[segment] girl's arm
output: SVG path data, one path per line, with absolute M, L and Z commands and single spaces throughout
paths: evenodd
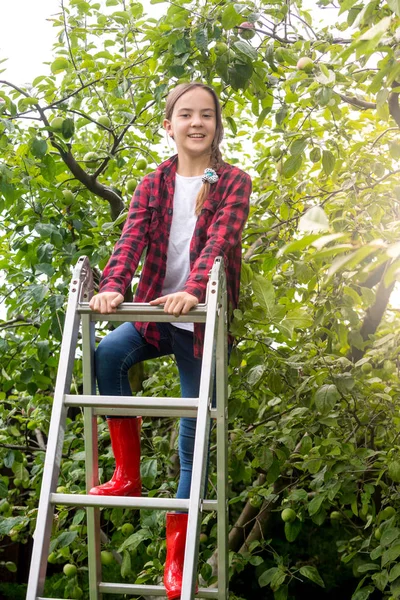
M 115 246 L 112 254 L 103 272 L 99 286 L 99 292 L 115 292 L 123 296 L 133 277 L 144 249 L 148 244 L 148 234 L 150 219 L 150 211 L 148 210 L 149 188 L 149 182 L 148 177 L 144 177 L 138 185 L 130 204 L 129 212 L 122 231 L 121 236 Z
M 249 213 L 249 200 L 252 189 L 251 179 L 249 175 L 241 171 L 232 180 L 225 193 L 225 199 L 217 210 L 207 231 L 207 242 L 194 264 L 183 290 L 201 300 L 204 299 L 210 270 L 216 257 L 222 256 L 227 267 L 227 256 L 231 248 L 237 245 Z

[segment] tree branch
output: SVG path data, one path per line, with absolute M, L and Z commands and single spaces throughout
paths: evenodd
M 380 281 L 376 294 L 375 302 L 367 311 L 362 325 L 360 331 L 363 341 L 367 341 L 371 335 L 375 334 L 376 331 L 379 326 L 389 301 L 392 292 L 396 282 L 394 280 L 387 288 L 384 282 L 384 278 L 385 270 Z M 351 349 L 349 358 L 355 362 L 361 359 L 365 352 L 365 351 L 353 346 Z
M 344 101 L 358 108 L 367 109 L 375 109 L 376 107 L 376 103 L 369 102 L 352 97 L 346 96 L 342 94 L 337 92 L 340 98 Z
M 391 115 L 400 128 L 400 115 L 399 98 L 398 100 L 399 93 L 394 91 L 390 94 L 388 102 L 389 110 Z M 400 85 L 397 81 L 393 81 L 392 87 L 396 88 L 400 87 Z

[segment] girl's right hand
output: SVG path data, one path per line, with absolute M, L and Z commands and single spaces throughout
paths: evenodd
M 123 295 L 117 292 L 101 292 L 96 295 L 90 300 L 89 305 L 90 309 L 94 311 L 99 312 L 102 314 L 115 313 L 118 305 L 122 303 L 124 299 Z

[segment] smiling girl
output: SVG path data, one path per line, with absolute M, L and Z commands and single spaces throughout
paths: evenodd
M 104 271 L 97 294 L 90 302 L 90 308 L 103 314 L 115 312 L 132 280 L 143 252 L 147 250 L 134 301 L 163 306 L 166 313 L 176 316 L 187 313 L 200 302 L 204 302 L 209 272 L 217 255 L 223 257 L 226 271 L 229 312 L 237 307 L 239 293 L 241 258 L 241 236 L 248 214 L 252 180 L 244 171 L 223 161 L 219 147 L 224 135 L 219 101 L 213 88 L 198 82 L 178 84 L 168 95 L 163 125 L 168 135 L 175 141 L 178 153 L 159 165 L 155 171 L 145 176 L 136 188 L 121 236 Z M 127 374 L 131 366 L 147 359 L 174 354 L 178 366 L 182 397 L 198 397 L 204 334 L 203 324 L 176 323 L 124 323 L 103 338 L 95 354 L 96 377 L 101 395 L 132 395 Z M 141 494 L 140 466 L 140 418 L 107 418 L 116 465 L 115 471 L 110 481 L 94 488 L 89 493 L 98 495 L 126 495 L 137 496 Z M 167 553 L 164 580 L 169 600 L 180 598 L 188 513 L 167 513 Z M 177 498 L 188 498 L 190 492 L 196 419 L 181 417 L 179 441 L 180 475 Z

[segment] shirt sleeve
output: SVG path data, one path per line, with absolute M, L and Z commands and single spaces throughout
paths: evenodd
M 118 292 L 123 295 L 131 282 L 138 265 L 144 249 L 148 245 L 149 227 L 151 216 L 148 206 L 149 196 L 149 182 L 147 176 L 139 182 L 131 201 L 127 217 L 121 235 L 105 268 L 99 284 L 99 292 L 112 291 Z
M 227 268 L 229 251 L 238 244 L 249 213 L 249 201 L 252 189 L 251 179 L 249 175 L 240 171 L 228 186 L 225 197 L 215 214 L 208 228 L 206 244 L 194 264 L 183 290 L 197 297 L 200 301 L 204 298 L 210 271 L 217 256 L 222 256 Z

